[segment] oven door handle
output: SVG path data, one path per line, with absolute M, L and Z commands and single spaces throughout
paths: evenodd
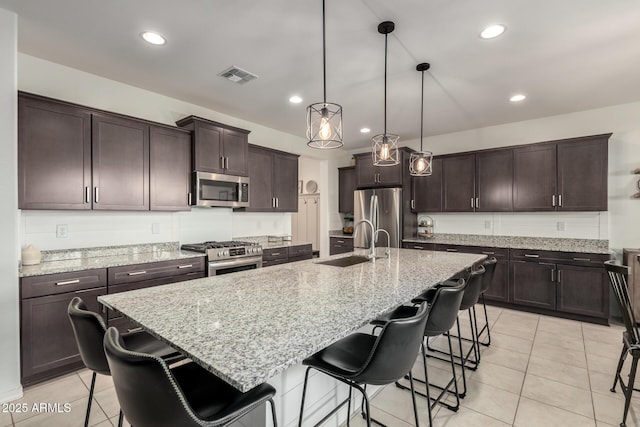
M 230 267 L 237 267 L 255 264 L 259 262 L 260 267 L 262 263 L 262 259 L 261 255 L 256 257 L 250 257 L 242 258 L 241 260 L 235 259 L 230 260 L 226 261 L 221 261 L 209 262 L 209 269 L 216 269 Z

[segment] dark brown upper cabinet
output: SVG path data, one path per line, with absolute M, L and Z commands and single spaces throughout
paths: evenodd
M 408 168 L 408 156 L 411 151 L 402 146 L 399 150 L 399 154 L 401 161 L 398 165 L 378 167 L 373 165 L 371 153 L 363 153 L 355 155 L 356 161 L 356 184 L 357 188 L 390 187 L 397 187 L 403 185 L 403 168 Z
M 513 151 L 509 149 L 496 150 L 477 153 L 475 169 L 476 173 L 476 188 L 474 208 L 479 212 L 488 212 L 513 211 Z
M 190 210 L 189 201 L 191 165 L 191 136 L 188 131 L 151 126 L 150 131 L 150 178 L 149 182 L 150 204 L 150 210 L 167 211 L 185 211 Z
M 83 108 L 21 93 L 18 99 L 18 185 L 19 209 L 91 209 L 91 112 Z
M 536 144 L 513 149 L 514 168 L 513 183 L 513 202 L 515 211 L 555 211 L 556 185 L 556 144 L 551 144 Z
M 149 210 L 149 128 L 147 124 L 135 120 L 125 119 L 108 115 L 94 114 L 92 118 L 93 162 L 93 209 L 106 210 Z
M 412 198 L 411 207 L 413 212 L 442 212 L 442 158 L 434 158 L 432 161 L 432 175 L 428 176 L 415 176 L 411 177 L 412 187 Z
M 239 176 L 248 176 L 248 135 L 250 131 L 232 127 L 216 122 L 194 116 L 189 116 L 178 121 L 175 125 L 193 131 L 193 170 L 196 171 L 227 174 Z
M 608 182 L 608 141 L 611 134 L 605 134 L 571 140 L 557 144 L 557 158 L 558 172 L 557 176 L 558 198 L 557 208 L 561 211 L 606 211 L 608 207 L 608 193 L 607 188 Z
M 355 166 L 338 168 L 339 176 L 339 207 L 338 211 L 341 213 L 353 213 L 354 209 L 354 192 L 356 188 L 356 175 Z
M 249 165 L 249 200 L 250 206 L 244 211 L 265 212 L 297 212 L 298 206 L 297 184 L 298 180 L 298 156 L 292 154 L 253 145 L 249 145 L 248 153 Z
M 537 144 L 514 149 L 514 210 L 522 211 L 607 211 L 608 141 L 611 133 Z
M 444 212 L 473 212 L 475 204 L 475 154 L 466 154 L 462 155 L 458 155 L 443 157 L 442 161 L 442 177 L 443 209 Z
M 19 163 L 19 208 L 26 209 L 167 210 L 188 210 L 188 184 L 191 174 L 190 131 L 80 106 L 62 101 L 20 92 L 18 97 L 19 107 L 19 136 L 18 141 Z

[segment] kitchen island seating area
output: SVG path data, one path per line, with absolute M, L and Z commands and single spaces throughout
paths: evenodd
M 229 425 L 265 402 L 269 402 L 271 406 L 273 424 L 277 427 L 275 405 L 272 399 L 276 391 L 270 384 L 262 384 L 245 393 L 239 391 L 219 378 L 193 363 L 182 364 L 170 370 L 167 365 L 161 358 L 148 354 L 128 350 L 117 329 L 111 326 L 104 337 L 104 349 L 112 374 L 115 390 L 123 412 L 127 419 L 135 427 L 213 427 Z

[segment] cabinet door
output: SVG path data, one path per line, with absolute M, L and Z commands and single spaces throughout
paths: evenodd
M 512 260 L 510 263 L 511 280 L 510 280 L 512 292 L 510 302 L 518 304 L 549 309 L 555 309 L 556 305 L 555 272 L 555 264 L 538 263 Z
M 249 201 L 250 205 L 245 211 L 273 211 L 274 208 L 273 203 L 272 180 L 273 165 L 272 162 L 272 152 L 255 146 L 250 146 L 248 151 L 249 165 L 249 176 L 250 180 L 249 187 Z
M 556 194 L 556 144 L 537 144 L 532 146 L 513 149 L 514 174 L 513 179 L 513 203 L 514 211 L 551 211 L 555 210 L 554 198 Z
M 150 190 L 150 209 L 164 211 L 185 211 L 190 209 L 189 201 L 191 166 L 191 138 L 188 133 L 176 131 L 170 129 L 151 126 L 150 131 Z
M 476 211 L 488 212 L 513 211 L 513 151 L 510 149 L 499 150 L 479 153 L 476 154 L 476 202 L 475 207 Z
M 420 177 L 413 176 L 411 179 L 412 183 L 413 202 L 412 207 L 412 212 L 442 212 L 442 158 L 433 159 L 432 168 L 432 175 Z
M 377 173 L 379 172 L 378 168 L 374 167 L 372 159 L 370 154 L 362 154 L 360 155 L 356 155 L 356 164 L 355 168 L 356 172 L 356 182 L 357 188 L 372 187 L 377 185 Z
M 109 210 L 149 210 L 149 126 L 142 122 L 112 116 L 93 114 L 92 145 L 94 198 L 93 203 L 93 209 Z
M 319 225 L 318 221 L 319 213 L 319 197 L 315 196 L 312 198 L 308 198 L 307 201 L 306 224 L 306 229 L 307 241 L 312 243 L 312 249 L 315 250 L 319 249 Z
M 474 191 L 475 185 L 475 154 L 470 154 L 443 158 L 442 170 L 443 178 L 443 211 L 448 212 L 474 212 L 475 195 Z
M 354 192 L 356 188 L 356 176 L 355 167 L 351 167 L 339 168 L 339 213 L 353 213 L 354 209 Z
M 67 315 L 67 308 L 70 301 L 76 296 L 81 297 L 90 311 L 101 312 L 97 297 L 106 294 L 106 288 L 102 287 L 88 291 L 81 291 L 27 299 L 23 299 L 21 303 L 21 338 L 22 380 L 23 386 L 82 366 L 81 360 L 71 325 Z
M 294 155 L 273 153 L 273 194 L 277 199 L 274 211 L 281 212 L 296 212 L 298 209 L 298 196 L 297 192 L 298 174 L 298 157 Z
M 248 138 L 246 133 L 239 132 L 234 130 L 224 129 L 223 134 L 223 156 L 226 158 L 225 163 L 225 173 L 228 174 L 240 176 L 248 176 Z
M 18 199 L 20 209 L 91 209 L 90 189 L 91 185 L 91 113 L 79 108 L 47 100 L 41 100 L 20 96 L 18 102 Z
M 402 247 L 405 249 L 427 250 L 431 251 L 435 250 L 435 245 L 432 243 L 423 243 L 407 242 L 403 242 Z
M 579 314 L 607 319 L 609 315 L 609 284 L 605 269 L 598 267 L 589 267 L 565 265 L 557 264 L 557 309 L 566 312 Z
M 484 294 L 485 299 L 488 300 L 508 302 L 509 300 L 509 260 L 498 260 L 495 269 L 492 283 Z
M 223 129 L 206 123 L 196 122 L 195 124 L 193 137 L 194 143 L 194 170 L 199 171 L 215 173 L 224 173 L 222 144 L 223 140 Z
M 378 173 L 379 180 L 378 185 L 383 186 L 402 186 L 403 168 L 404 165 L 408 170 L 408 162 L 406 166 L 402 160 L 398 165 L 381 167 L 377 167 L 375 168 Z M 402 157 L 402 152 L 398 154 Z
M 587 138 L 573 142 L 563 142 L 557 144 L 558 178 L 558 210 L 567 211 L 607 211 L 608 146 L 608 134 L 595 139 Z

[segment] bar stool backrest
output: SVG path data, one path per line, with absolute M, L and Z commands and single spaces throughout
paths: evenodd
M 630 270 L 628 266 L 620 265 L 614 260 L 604 262 L 608 274 L 613 291 L 619 304 L 623 319 L 631 345 L 640 344 L 640 332 L 639 332 L 628 292 L 628 278 Z
M 481 265 L 485 268 L 485 272 L 482 278 L 482 284 L 480 294 L 484 293 L 490 286 L 493 280 L 495 270 L 497 262 L 497 259 L 494 257 L 490 257 L 485 260 Z
M 465 289 L 463 297 L 460 308 L 460 310 L 466 310 L 476 304 L 478 300 L 480 295 L 483 282 L 483 276 L 485 272 L 485 268 L 483 266 L 479 266 L 472 271 L 470 275 L 468 280 L 468 284 Z
M 88 310 L 82 299 L 78 297 L 74 297 L 70 302 L 68 306 L 68 316 L 71 322 L 72 327 L 81 358 L 86 367 L 92 371 L 106 375 L 110 375 L 109 367 L 103 349 L 103 339 L 106 329 L 104 321 L 100 315 L 94 312 Z
M 459 279 L 456 286 L 443 286 L 438 289 L 432 301 L 429 314 L 425 328 L 424 335 L 428 337 L 440 335 L 450 330 L 456 321 L 465 290 L 468 283 L 463 279 Z
M 393 319 L 386 323 L 376 341 L 367 361 L 361 370 L 350 379 L 356 382 L 377 385 L 389 384 L 400 379 L 410 371 L 415 362 L 423 340 L 425 327 L 429 312 L 427 304 L 423 303 L 418 310 L 415 316 L 407 318 Z

